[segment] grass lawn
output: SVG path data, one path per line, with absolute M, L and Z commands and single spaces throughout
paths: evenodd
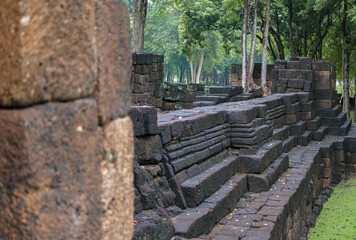
M 356 179 L 353 179 L 338 185 L 335 189 L 328 201 L 325 203 L 320 215 L 317 220 L 315 227 L 311 229 L 309 233 L 308 240 L 342 240 L 349 239 L 356 240 Z

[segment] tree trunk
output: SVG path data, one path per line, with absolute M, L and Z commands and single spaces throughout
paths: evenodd
M 200 61 L 198 69 L 196 76 L 196 83 L 200 83 L 199 82 L 200 77 L 203 64 L 205 53 L 205 49 L 203 49 L 202 52 Z
M 267 0 L 266 4 L 265 25 L 263 40 L 262 59 L 261 81 L 261 86 L 263 91 L 263 95 L 265 96 L 270 95 L 270 92 L 267 86 L 267 44 L 268 40 L 269 28 L 270 2 L 271 4 L 270 0 Z
M 343 75 L 344 89 L 343 87 L 344 92 L 343 107 L 343 111 L 347 113 L 347 118 L 350 118 L 350 109 L 349 88 L 349 67 L 350 53 L 348 49 L 348 41 L 347 36 L 348 38 L 347 25 L 347 11 L 348 7 L 347 0 L 344 0 L 343 19 L 341 25 L 341 32 L 343 43 Z
M 344 96 L 343 107 L 343 111 L 347 113 L 347 118 L 350 118 L 350 108 L 349 89 L 349 68 L 350 52 L 349 54 L 347 50 L 344 50 L 344 80 Z
M 251 91 L 251 88 L 255 88 L 256 86 L 254 83 L 253 79 L 254 63 L 254 58 L 256 47 L 256 42 L 257 24 L 257 12 L 258 8 L 259 0 L 255 0 L 254 17 L 253 22 L 253 26 L 251 34 L 251 43 L 249 65 L 249 70 L 247 78 L 247 85 L 250 87 L 248 87 Z
M 205 50 L 203 48 L 201 56 L 199 63 L 199 67 L 197 64 L 198 51 L 195 52 L 194 59 L 194 63 L 192 59 L 192 61 L 190 61 L 191 75 L 192 83 L 199 83 L 199 81 L 203 64 L 205 54 Z
M 327 21 L 327 23 L 324 30 L 323 34 L 321 36 L 321 32 L 319 30 L 319 35 L 318 40 L 316 44 L 315 48 L 311 56 L 312 59 L 314 59 L 318 51 L 319 51 L 320 55 L 319 57 L 321 60 L 322 56 L 322 43 L 328 32 L 329 27 L 330 23 L 330 16 L 329 14 Z M 323 20 L 322 18 L 321 22 Z M 321 23 L 320 24 L 321 26 Z
M 278 12 L 276 15 L 276 20 L 275 18 L 276 24 L 276 30 L 275 30 L 272 28 L 270 28 L 270 30 L 276 43 L 278 48 L 279 58 L 280 60 L 284 60 L 285 59 L 284 50 L 284 46 L 281 37 L 279 26 L 279 21 Z
M 148 0 L 133 0 L 133 23 L 132 44 L 132 52 L 140 52 L 144 51 L 144 30 L 147 12 L 147 4 Z
M 305 26 L 304 29 L 304 37 L 303 38 L 304 42 L 303 47 L 304 57 L 307 57 L 307 32 Z
M 355 86 L 354 101 L 354 123 L 356 123 L 356 78 L 354 81 Z
M 290 45 L 291 57 L 294 57 L 294 50 L 293 33 L 292 25 L 293 15 L 293 7 L 292 0 L 288 0 L 288 4 L 289 16 L 288 20 L 289 30 Z
M 243 87 L 245 92 L 249 92 L 248 85 L 246 84 L 247 82 L 246 71 L 247 63 L 247 29 L 248 21 L 249 4 L 249 0 L 244 0 L 244 18 L 242 32 L 242 87 Z
M 277 58 L 277 57 L 274 51 L 270 36 L 268 36 L 268 39 L 269 49 L 272 54 L 273 60 L 276 60 Z
M 190 61 L 191 75 L 191 83 L 195 83 L 195 67 L 193 61 Z

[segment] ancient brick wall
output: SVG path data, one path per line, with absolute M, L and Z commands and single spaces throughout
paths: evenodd
M 0 11 L 0 56 L 0 82 L 0 239 L 130 239 L 133 233 L 132 218 L 134 211 L 133 203 L 134 197 L 132 161 L 133 155 L 133 127 L 127 111 L 130 105 L 129 92 L 129 72 L 131 61 L 130 48 L 129 13 L 127 7 L 120 0 L 106 1 L 83 0 L 74 2 L 66 0 L 60 2 L 12 0 L 2 1 Z
M 156 55 L 151 53 L 145 52 L 137 52 L 132 54 L 132 69 L 130 85 L 131 89 L 132 105 L 141 106 L 145 105 L 154 106 L 157 108 L 162 108 L 162 87 L 164 74 L 163 70 L 164 56 L 162 55 Z
M 189 109 L 193 108 L 193 104 L 196 100 L 196 97 L 200 95 L 204 95 L 205 87 L 203 84 L 185 84 L 175 83 L 163 82 L 163 97 L 162 110 L 166 111 L 170 110 Z
M 242 86 L 242 64 L 232 64 L 231 67 L 231 85 L 234 86 Z M 261 72 L 262 64 L 260 63 L 255 63 L 254 67 L 253 76 L 254 83 L 258 86 L 261 86 Z M 267 67 L 267 74 L 266 78 L 267 82 L 267 86 L 270 88 L 272 84 L 271 79 L 271 73 L 274 66 L 273 64 L 268 64 Z

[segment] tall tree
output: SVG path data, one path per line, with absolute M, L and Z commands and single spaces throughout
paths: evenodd
M 270 91 L 267 86 L 267 46 L 269 31 L 269 26 L 270 10 L 271 0 L 267 0 L 266 5 L 265 22 L 263 38 L 262 56 L 262 60 L 261 79 L 261 86 L 263 91 L 263 95 L 265 96 L 270 95 Z
M 347 17 L 348 11 L 348 2 L 349 1 L 345 0 L 343 2 L 343 18 L 341 24 L 341 32 L 343 44 L 343 74 L 344 92 L 343 107 L 343 111 L 347 113 L 347 117 L 350 118 L 350 110 L 349 89 L 349 67 L 350 55 L 348 33 L 347 25 L 348 19 L 347 20 L 348 16 Z
M 248 73 L 248 77 L 247 82 L 248 82 L 247 91 L 249 91 L 255 89 L 256 87 L 253 80 L 254 62 L 255 52 L 256 48 L 256 44 L 257 24 L 257 18 L 258 10 L 259 0 L 255 0 L 254 11 L 253 22 L 253 26 L 252 26 L 250 35 L 251 35 L 250 57 L 248 64 L 249 67 L 247 68 L 249 69 Z
M 133 22 L 132 43 L 132 51 L 135 52 L 140 52 L 144 51 L 144 31 L 146 19 L 147 11 L 148 0 L 133 0 Z
M 244 0 L 244 18 L 242 30 L 242 74 L 242 87 L 246 90 L 244 91 L 248 91 L 247 76 L 247 27 L 249 19 L 249 0 Z

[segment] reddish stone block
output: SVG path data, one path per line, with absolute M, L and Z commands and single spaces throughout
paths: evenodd
M 0 51 L 0 77 L 1 81 L 0 88 L 0 106 L 12 107 L 27 106 L 42 102 L 57 101 L 67 101 L 88 96 L 92 93 L 95 87 L 97 71 L 96 62 L 95 33 L 95 0 L 84 0 L 76 1 L 66 0 L 49 2 L 45 0 L 2 0 L 0 11 L 0 40 L 1 44 Z
M 103 151 L 103 155 L 101 163 L 101 189 L 102 187 L 101 200 L 102 211 L 101 220 L 101 231 L 102 235 L 100 239 L 106 240 L 119 239 L 132 239 L 133 225 L 127 223 L 133 223 L 134 207 L 133 203 L 134 201 L 133 170 L 133 158 L 134 154 L 133 137 L 133 127 L 130 117 L 123 118 L 119 118 L 109 123 L 103 127 L 103 140 L 102 145 Z
M 0 191 L 2 195 L 0 199 L 0 235 L 8 239 L 100 239 L 100 223 L 101 209 L 100 205 L 101 187 L 101 174 L 100 170 L 102 133 L 98 128 L 98 114 L 95 100 L 89 99 L 85 99 L 66 103 L 50 103 L 25 109 L 11 110 L 0 110 Z

